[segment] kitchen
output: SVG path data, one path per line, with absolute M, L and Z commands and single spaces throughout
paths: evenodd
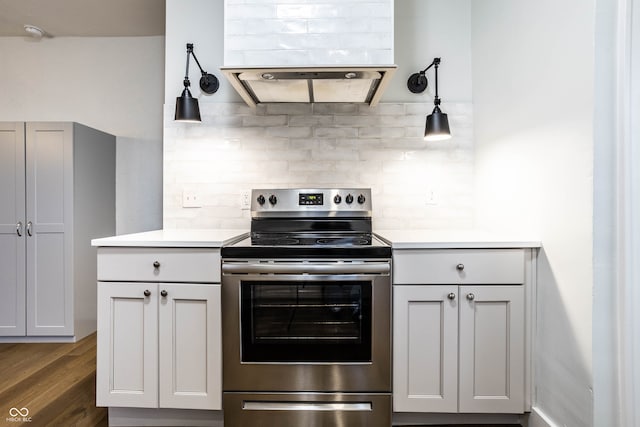
M 118 234 L 162 227 L 236 228 L 248 225 L 247 211 L 239 212 L 239 193 L 262 183 L 295 186 L 328 178 L 320 171 L 315 173 L 303 162 L 305 153 L 316 151 L 335 170 L 337 179 L 373 187 L 385 197 L 376 196 L 376 228 L 468 228 L 476 226 L 517 230 L 524 227 L 544 243 L 539 262 L 537 355 L 535 373 L 537 407 L 559 425 L 610 425 L 616 402 L 608 400 L 613 363 L 597 349 L 611 348 L 609 329 L 613 329 L 607 271 L 613 261 L 607 258 L 606 198 L 610 177 L 601 171 L 607 166 L 607 126 L 613 126 L 613 118 L 593 126 L 593 113 L 610 105 L 610 71 L 593 65 L 612 62 L 610 45 L 615 33 L 608 20 L 609 2 L 592 3 L 515 2 L 485 1 L 396 1 L 396 6 L 395 61 L 400 67 L 374 115 L 389 116 L 389 122 L 404 123 L 408 112 L 415 122 L 378 130 L 400 138 L 397 128 L 419 130 L 433 103 L 430 95 L 416 96 L 406 91 L 405 76 L 425 67 L 435 55 L 444 58 L 440 71 L 440 93 L 455 136 L 451 141 L 405 148 L 377 147 L 353 140 L 339 146 L 329 135 L 325 144 L 316 140 L 299 143 L 280 140 L 284 110 L 255 115 L 224 84 L 214 96 L 199 96 L 204 124 L 179 127 L 172 123 L 173 103 L 180 90 L 184 69 L 184 43 L 193 42 L 201 63 L 211 73 L 223 64 L 222 2 L 167 2 L 166 37 L 111 39 L 49 39 L 38 44 L 18 38 L 0 39 L 3 57 L 15 58 L 2 72 L 3 91 L 13 103 L 1 105 L 4 120 L 75 120 L 122 136 L 118 138 L 117 215 Z M 270 158 L 273 151 L 313 177 L 302 180 L 302 171 L 282 177 L 261 165 L 265 162 L 280 173 L 285 161 Z M 202 208 L 182 209 L 182 190 L 195 190 L 202 198 Z M 221 153 L 239 157 L 244 169 L 230 171 L 214 159 Z M 411 196 L 426 193 L 426 185 L 435 191 L 439 204 L 426 205 Z M 201 154 L 222 170 L 194 166 L 192 157 Z M 215 139 L 221 125 L 232 130 L 229 141 Z M 100 99 L 101 105 L 78 108 L 89 96 Z M 64 110 L 55 102 L 62 94 L 73 97 Z M 237 131 L 239 121 L 257 121 L 253 128 Z M 362 108 L 346 114 L 348 120 L 362 120 Z M 272 138 L 267 146 L 253 139 L 265 133 Z M 48 76 L 68 84 L 37 84 Z M 127 98 L 112 94 L 114 87 L 122 88 Z M 247 161 L 258 166 L 247 171 Z M 103 80 L 95 86 L 96 72 Z M 594 52 L 592 39 L 599 41 Z

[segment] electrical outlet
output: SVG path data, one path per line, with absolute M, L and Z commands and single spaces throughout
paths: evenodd
M 427 205 L 434 206 L 439 204 L 439 196 L 435 189 L 429 188 L 431 189 L 427 189 L 426 193 L 426 197 L 425 204 Z
M 190 191 L 184 190 L 183 193 L 183 201 L 182 206 L 185 208 L 198 208 L 202 206 L 201 201 L 200 203 L 199 195 L 194 191 Z
M 241 192 L 240 197 L 240 201 L 241 209 L 244 210 L 248 210 L 250 209 L 251 201 L 251 192 L 250 190 L 246 190 Z

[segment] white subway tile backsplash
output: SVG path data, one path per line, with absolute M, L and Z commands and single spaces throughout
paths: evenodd
M 365 105 L 358 105 L 358 112 L 365 115 L 386 116 L 390 115 L 395 116 L 400 116 L 406 114 L 408 114 L 407 109 L 407 105 L 413 105 L 411 104 L 385 103 L 379 104 L 375 107 L 371 108 Z
M 473 123 L 471 104 L 443 104 L 442 109 L 448 114 L 454 137 L 449 141 L 426 142 L 422 139 L 426 114 L 431 112 L 434 104 L 427 102 L 419 104 L 383 103 L 374 108 L 356 104 L 276 104 L 260 105 L 255 112 L 242 104 L 200 103 L 202 124 L 182 124 L 173 122 L 174 105 L 165 106 L 164 169 L 164 226 L 194 228 L 218 227 L 237 228 L 248 227 L 249 213 L 240 209 L 239 196 L 242 191 L 263 187 L 338 186 L 371 187 L 374 195 L 374 224 L 376 228 L 465 228 L 473 226 L 473 142 L 471 130 Z M 203 204 L 203 208 L 182 208 L 182 192 L 186 189 L 197 189 Z M 426 190 L 437 190 L 439 205 L 426 204 Z
M 292 138 L 297 138 L 312 137 L 312 127 L 298 127 L 278 126 L 275 127 L 269 127 L 265 129 L 266 135 L 271 136 L 276 136 Z
M 353 138 L 357 136 L 358 132 L 357 128 L 333 127 L 316 127 L 314 130 L 314 136 L 318 138 Z
M 335 116 L 342 115 L 355 115 L 359 110 L 359 104 L 346 103 L 342 104 L 342 103 L 337 104 L 327 103 L 314 103 L 316 104 L 311 104 L 314 114 L 330 114 Z
M 325 0 L 321 1 L 301 0 L 249 0 L 242 2 L 235 0 L 225 0 L 224 51 L 224 63 L 229 66 L 316 65 L 393 64 L 393 0 Z
M 322 115 L 302 116 L 296 115 L 298 116 L 289 116 L 289 126 L 301 126 L 324 127 L 334 125 L 335 120 L 334 116 L 330 115 Z
M 288 120 L 288 116 L 284 115 L 279 115 L 263 116 L 257 115 L 246 115 L 241 118 L 242 122 L 242 126 L 248 127 L 251 126 L 282 126 L 287 125 Z
M 300 19 L 302 20 L 316 18 L 334 18 L 339 16 L 343 16 L 342 3 L 338 4 L 323 4 L 319 3 L 309 4 L 284 3 L 276 5 L 276 14 L 278 18 Z
M 373 32 L 373 28 L 371 24 L 368 20 L 349 18 L 344 18 L 340 19 L 311 19 L 307 22 L 308 32 L 310 33 L 325 34 L 334 34 L 338 33 L 347 35 L 346 38 L 350 37 L 350 33 L 369 33 Z
M 401 138 L 405 136 L 405 128 L 401 127 L 362 127 L 358 129 L 358 136 L 361 138 Z
M 230 27 L 226 29 L 226 33 L 229 37 L 234 36 L 264 34 L 302 34 L 308 32 L 308 23 L 299 20 L 273 19 L 254 18 L 250 19 L 246 18 L 243 20 L 229 20 L 225 22 Z
M 366 115 L 368 116 L 336 116 L 334 120 L 334 125 L 339 127 L 342 126 L 355 127 L 370 126 L 374 126 L 379 124 L 380 117 L 376 116 Z
M 264 114 L 272 115 L 276 114 L 297 115 L 308 115 L 312 113 L 314 104 L 310 104 L 288 103 L 273 103 L 271 104 L 266 104 L 266 107 L 264 109 Z

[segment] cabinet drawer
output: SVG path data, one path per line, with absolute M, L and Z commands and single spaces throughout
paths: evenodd
M 97 280 L 102 281 L 135 281 L 158 282 L 183 282 L 220 283 L 220 250 L 208 248 L 138 248 L 102 247 L 98 249 L 97 262 Z
M 468 250 L 448 249 L 444 250 L 428 249 L 411 249 L 409 250 L 395 250 L 393 256 L 393 270 L 394 284 L 524 284 L 525 268 L 525 249 L 498 249 Z

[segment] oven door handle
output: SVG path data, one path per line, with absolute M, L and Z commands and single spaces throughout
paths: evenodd
M 280 402 L 258 401 L 244 401 L 242 410 L 273 411 L 363 411 L 372 412 L 372 402 L 359 402 L 355 403 L 345 402 Z
M 284 263 L 222 263 L 222 273 L 235 274 L 327 274 L 333 275 L 356 274 L 389 274 L 391 268 L 389 262 L 351 263 Z

